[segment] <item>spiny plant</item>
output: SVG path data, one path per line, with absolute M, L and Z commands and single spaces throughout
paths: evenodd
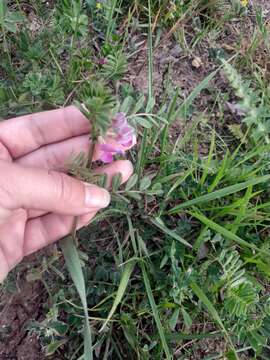
M 80 109 L 89 120 L 92 124 L 91 137 L 93 137 L 92 133 L 101 133 L 94 136 L 95 139 L 99 135 L 104 136 L 109 128 L 111 124 L 114 105 L 115 107 L 116 99 L 112 95 L 108 87 L 106 88 L 104 84 L 100 81 L 91 81 L 83 86 L 81 93 L 81 105 L 78 101 L 74 103 Z
M 115 80 L 113 81 L 120 79 L 124 74 L 127 68 L 127 61 L 126 57 L 123 53 L 119 52 L 118 52 L 114 54 L 110 54 L 104 59 L 104 63 L 102 67 L 102 75 L 108 80 Z
M 235 91 L 236 96 L 242 100 L 239 104 L 241 109 L 244 114 L 242 118 L 243 123 L 246 125 L 247 129 L 249 129 L 251 137 L 256 144 L 259 141 L 263 141 L 268 145 L 270 141 L 269 136 L 269 126 L 267 120 L 270 114 L 269 113 L 268 108 L 264 103 L 262 99 L 261 95 L 259 91 L 251 87 L 249 82 L 243 81 L 241 75 L 227 62 L 223 60 L 222 62 L 223 64 L 225 73 L 228 79 Z
M 65 0 L 57 4 L 57 15 L 55 20 L 57 20 L 58 24 L 61 28 L 63 30 L 76 36 L 85 36 L 88 31 L 88 24 L 89 20 L 87 15 L 82 11 L 82 6 L 81 1 L 75 0 L 71 2 Z

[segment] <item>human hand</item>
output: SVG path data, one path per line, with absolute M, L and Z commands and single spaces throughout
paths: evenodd
M 69 155 L 83 151 L 87 154 L 89 147 L 89 136 L 90 126 L 89 122 L 76 107 L 71 106 L 66 108 L 28 115 L 1 122 L 0 127 L 0 282 L 5 278 L 8 272 L 26 256 L 52 243 L 71 232 L 74 216 L 78 216 L 78 227 L 84 226 L 94 217 L 98 210 L 107 206 L 110 201 L 110 196 L 107 191 L 94 185 L 86 184 L 63 173 Z M 97 169 L 97 173 L 107 173 L 109 184 L 114 174 L 121 173 L 124 182 L 129 178 L 133 170 L 130 161 L 120 160 Z

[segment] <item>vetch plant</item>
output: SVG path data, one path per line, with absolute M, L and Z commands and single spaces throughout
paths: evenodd
M 124 155 L 125 151 L 136 144 L 136 138 L 134 128 L 128 124 L 125 113 L 117 113 L 113 118 L 111 115 L 113 102 L 109 95 L 102 98 L 102 92 L 92 91 L 95 96 L 87 98 L 84 104 L 77 104 L 90 121 L 91 127 L 90 141 L 91 141 L 89 152 L 87 158 L 80 156 L 74 159 L 77 163 L 73 169 L 73 174 L 83 180 L 94 181 L 95 177 L 92 176 L 91 170 L 94 157 L 105 163 L 111 163 L 115 155 L 119 154 Z M 75 217 L 71 235 L 61 241 L 61 246 L 65 259 L 66 264 L 72 279 L 77 289 L 84 311 L 84 360 L 93 360 L 92 347 L 92 341 L 91 330 L 88 318 L 88 311 L 86 295 L 86 288 L 80 258 L 76 247 L 77 239 L 76 235 L 77 223 L 77 219 Z M 101 105 L 107 105 L 103 111 Z

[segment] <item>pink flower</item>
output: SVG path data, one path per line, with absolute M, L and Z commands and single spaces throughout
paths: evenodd
M 104 58 L 100 58 L 98 61 L 98 65 L 105 65 L 107 63 L 107 59 L 103 57 Z
M 128 122 L 125 113 L 121 112 L 122 113 L 117 113 L 115 117 L 112 122 L 112 126 L 104 139 L 101 135 L 98 139 L 98 143 L 96 146 L 96 157 L 105 163 L 112 163 L 114 155 L 121 154 L 119 155 L 124 155 L 125 151 L 133 147 L 136 143 L 136 137 L 134 128 L 128 124 Z

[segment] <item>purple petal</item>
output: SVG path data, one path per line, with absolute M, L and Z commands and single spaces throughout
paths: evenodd
M 121 129 L 124 126 L 128 125 L 127 120 L 125 113 L 121 112 L 119 113 L 117 113 L 115 118 L 113 120 L 113 129 L 114 127 L 117 131 L 117 129 Z
M 131 146 L 133 142 L 132 139 L 131 140 L 123 141 L 121 143 L 122 146 L 126 147 L 130 147 Z
M 118 136 L 116 140 L 117 140 L 118 144 L 126 146 L 124 145 L 127 143 L 128 143 L 132 142 L 133 136 Z
M 100 157 L 100 160 L 105 163 L 109 163 L 113 162 L 113 155 L 111 153 L 107 152 L 103 152 Z
M 122 128 L 121 129 L 121 134 L 135 133 L 134 132 L 134 131 L 133 127 L 132 127 L 128 125 Z
M 127 127 L 123 128 L 121 132 L 120 131 L 119 135 L 126 138 L 131 138 L 134 134 L 134 129 L 131 127 Z
M 124 152 L 121 148 L 120 146 L 114 145 L 116 146 L 109 144 L 101 144 L 100 146 L 100 150 L 107 153 L 118 154 L 123 154 Z
M 132 143 L 132 142 L 134 135 L 134 131 L 128 131 L 128 132 L 121 134 L 119 134 L 117 138 L 117 142 L 121 144 L 122 145 L 124 145 L 128 143 Z
M 109 152 L 113 153 L 117 152 L 117 147 L 110 144 L 100 144 L 100 150 L 101 150 L 105 152 Z
M 101 58 L 98 60 L 98 64 L 101 65 L 103 65 L 107 63 L 107 59 L 105 58 Z

